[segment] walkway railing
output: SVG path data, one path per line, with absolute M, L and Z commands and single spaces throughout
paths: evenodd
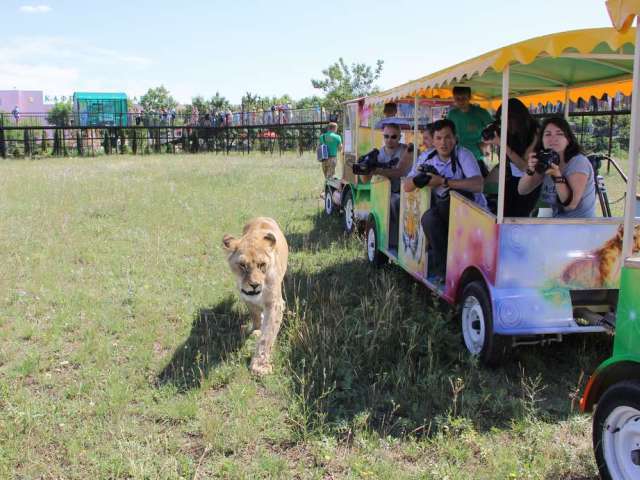
M 141 126 L 147 127 L 188 126 L 208 127 L 249 126 L 264 126 L 315 123 L 325 123 L 332 120 L 336 121 L 336 116 L 329 113 L 321 107 L 302 109 L 273 109 L 234 112 L 228 111 L 221 112 L 173 113 L 169 111 L 155 111 L 107 112 L 102 111 L 61 114 L 55 115 L 49 112 L 33 113 L 0 113 L 0 127 L 20 126 L 25 127 L 55 126 L 74 127 L 118 127 Z

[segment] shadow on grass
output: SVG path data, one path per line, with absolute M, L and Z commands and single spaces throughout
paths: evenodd
M 377 431 L 382 435 L 430 435 L 445 428 L 449 431 L 471 425 L 481 431 L 510 425 L 514 421 L 532 419 L 554 422 L 567 418 L 577 411 L 577 399 L 590 373 L 610 352 L 610 338 L 602 335 L 569 336 L 564 343 L 551 346 L 519 347 L 507 358 L 502 368 L 485 369 L 468 356 L 462 344 L 460 330 L 452 311 L 433 298 L 427 288 L 414 281 L 397 267 L 391 266 L 376 270 L 363 261 L 354 260 L 312 272 L 290 272 L 285 281 L 287 317 L 279 343 L 286 374 L 291 378 L 300 424 L 310 430 L 326 426 L 348 431 L 358 425 Z
M 330 216 L 326 215 L 322 209 L 315 214 L 305 217 L 312 219 L 313 223 L 311 230 L 307 232 L 297 233 L 286 233 L 287 241 L 292 251 L 300 251 L 311 252 L 327 248 L 338 239 L 342 239 L 346 237 L 343 230 L 342 221 L 342 217 L 337 213 Z
M 244 338 L 241 328 L 247 316 L 238 311 L 236 299 L 233 295 L 229 295 L 216 305 L 210 308 L 202 308 L 195 314 L 189 338 L 175 351 L 171 360 L 158 375 L 158 384 L 173 384 L 181 391 L 198 388 L 211 370 L 227 359 L 240 348 Z

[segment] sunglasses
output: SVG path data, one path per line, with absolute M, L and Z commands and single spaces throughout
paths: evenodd
M 383 135 L 384 139 L 391 139 L 395 140 L 398 139 L 398 135 L 391 135 L 385 134 Z

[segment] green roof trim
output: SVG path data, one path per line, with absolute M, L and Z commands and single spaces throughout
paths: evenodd
M 117 93 L 103 92 L 75 92 L 73 96 L 74 101 L 81 100 L 127 100 L 127 94 L 118 92 Z

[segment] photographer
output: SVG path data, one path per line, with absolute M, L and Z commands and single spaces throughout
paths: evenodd
M 411 167 L 412 153 L 408 146 L 400 142 L 401 131 L 399 126 L 395 124 L 386 124 L 383 129 L 384 147 L 379 150 L 375 149 L 364 156 L 354 166 L 354 174 L 363 175 L 365 183 L 373 175 L 379 175 L 387 177 L 391 183 L 390 221 L 389 226 L 389 248 L 397 248 L 398 238 L 398 226 L 400 199 L 400 178 L 406 176 Z
M 526 175 L 522 176 L 518 185 L 518 192 L 525 196 L 541 184 L 541 198 L 552 208 L 554 217 L 563 218 L 584 218 L 595 217 L 595 196 L 594 173 L 590 162 L 581 152 L 581 148 L 568 123 L 563 117 L 552 117 L 544 121 L 541 128 L 542 134 L 536 145 L 535 153 L 529 153 Z
M 539 127 L 537 120 L 530 114 L 528 109 L 520 100 L 514 98 L 509 99 L 508 110 L 507 157 L 509 167 L 506 171 L 504 217 L 528 217 L 535 206 L 540 194 L 540 185 L 526 195 L 519 194 L 518 185 L 520 180 L 527 168 L 527 160 L 529 153 L 533 152 L 537 138 Z M 482 131 L 482 137 L 485 142 L 498 146 L 500 145 L 500 127 L 502 106 L 496 111 L 495 120 Z M 485 181 L 497 183 L 499 168 L 495 167 Z
M 481 207 L 486 208 L 486 201 L 482 193 L 484 181 L 477 160 L 469 150 L 456 144 L 456 127 L 450 119 L 434 121 L 433 128 L 433 144 L 435 149 L 426 155 L 418 169 L 419 173 L 407 179 L 404 184 L 405 191 L 410 191 L 427 186 L 433 189 L 432 203 L 430 209 L 426 211 L 421 220 L 423 230 L 428 239 L 429 247 L 429 270 L 431 281 L 437 283 L 444 279 L 446 263 L 451 189 L 478 203 Z

